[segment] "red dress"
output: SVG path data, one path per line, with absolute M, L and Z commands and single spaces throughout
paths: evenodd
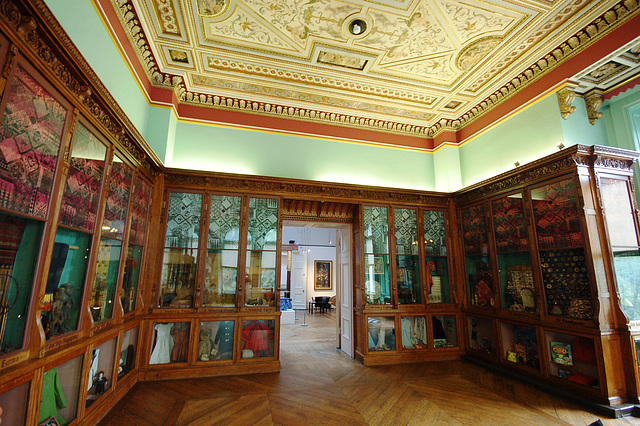
M 174 341 L 174 346 L 172 350 L 171 357 L 171 362 L 186 362 L 188 358 L 189 340 L 189 326 L 187 325 L 176 324 L 172 332 Z
M 245 349 L 249 349 L 253 351 L 255 356 L 269 356 L 269 340 L 273 338 L 273 331 L 265 324 L 259 321 L 255 321 L 243 329 L 242 338 L 245 342 Z

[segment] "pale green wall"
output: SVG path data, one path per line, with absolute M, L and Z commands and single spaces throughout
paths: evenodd
M 577 109 L 565 120 L 561 120 L 563 132 L 565 139 L 563 143 L 567 146 L 578 144 L 587 145 L 609 145 L 606 125 L 602 119 L 598 120 L 591 126 L 587 114 L 585 100 L 581 98 L 576 98 L 572 104 Z
M 556 95 L 550 95 L 528 107 L 517 114 L 464 144 L 460 148 L 460 164 L 462 185 L 467 186 L 514 168 L 514 161 L 518 161 L 523 164 L 557 151 L 556 143 L 565 141 L 557 99 Z
M 172 157 L 175 146 L 175 136 L 177 120 L 172 108 L 164 107 L 149 107 L 148 117 L 144 134 L 146 139 L 150 146 L 158 156 L 163 163 L 167 165 L 172 163 Z
M 170 166 L 181 168 L 306 179 L 314 180 L 430 190 L 435 190 L 433 155 L 428 153 L 399 149 L 394 149 L 354 143 L 349 143 L 306 137 L 295 136 L 258 131 L 233 129 L 218 126 L 179 122 L 176 129 L 175 148 Z
M 444 146 L 433 153 L 434 170 L 436 182 L 436 190 L 442 192 L 453 192 L 462 188 L 460 161 L 459 148 L 452 146 Z

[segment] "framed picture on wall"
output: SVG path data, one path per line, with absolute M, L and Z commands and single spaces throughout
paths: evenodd
M 314 263 L 314 290 L 332 290 L 332 261 L 316 260 Z

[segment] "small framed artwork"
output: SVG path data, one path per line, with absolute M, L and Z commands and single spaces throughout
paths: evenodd
M 332 290 L 332 261 L 316 260 L 314 263 L 314 290 Z

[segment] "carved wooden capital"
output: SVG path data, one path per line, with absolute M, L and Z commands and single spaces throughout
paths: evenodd
M 585 95 L 584 99 L 586 106 L 589 121 L 593 126 L 596 121 L 602 117 L 603 113 L 598 111 L 602 105 L 603 101 L 603 96 L 602 92 L 598 91 L 592 91 Z
M 557 94 L 560 110 L 562 118 L 566 120 L 571 113 L 575 112 L 576 107 L 571 105 L 573 102 L 576 96 L 575 92 L 572 87 L 565 87 L 558 91 Z

